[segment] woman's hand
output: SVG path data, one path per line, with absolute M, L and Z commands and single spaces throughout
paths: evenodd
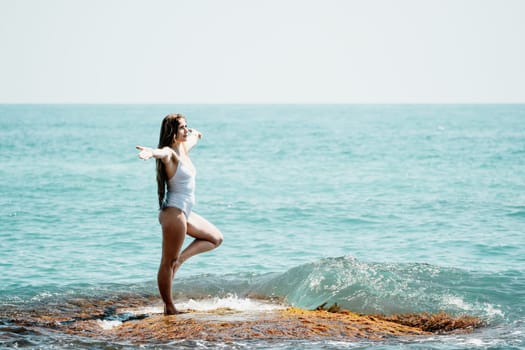
M 189 131 L 191 135 L 193 135 L 199 139 L 203 138 L 202 137 L 202 133 L 201 133 L 195 129 L 191 128 L 190 127 Z
M 136 149 L 140 150 L 138 156 L 140 159 L 147 160 L 153 157 L 153 149 L 148 147 L 138 146 L 136 146 Z

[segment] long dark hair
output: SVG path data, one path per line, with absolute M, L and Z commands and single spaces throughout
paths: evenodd
M 163 120 L 161 126 L 158 147 L 159 149 L 168 146 L 170 146 L 173 142 L 174 137 L 177 133 L 181 120 L 186 120 L 185 116 L 181 114 L 168 114 Z M 163 209 L 164 205 L 164 200 L 166 189 L 166 185 L 168 180 L 167 177 L 164 164 L 161 159 L 156 159 L 156 166 L 157 188 L 159 205 L 159 209 Z

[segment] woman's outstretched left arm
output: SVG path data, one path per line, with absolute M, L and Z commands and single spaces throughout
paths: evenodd
M 165 163 L 169 161 L 171 156 L 175 155 L 175 154 L 169 147 L 165 147 L 161 149 L 156 149 L 148 147 L 138 145 L 137 144 L 136 149 L 140 151 L 138 155 L 139 159 L 147 160 L 151 158 L 160 159 Z

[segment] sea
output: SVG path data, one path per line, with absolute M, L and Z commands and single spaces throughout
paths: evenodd
M 4 309 L 0 324 L 0 347 L 47 349 L 124 349 L 136 347 L 150 349 L 206 348 L 267 349 L 525 349 L 525 104 L 437 105 L 225 104 L 117 105 L 77 104 L 0 104 L 0 308 Z M 197 170 L 195 211 L 221 229 L 225 242 L 217 249 L 191 258 L 180 268 L 173 285 L 174 301 L 243 309 L 275 304 L 311 309 L 327 302 L 361 314 L 384 314 L 443 311 L 455 315 L 471 315 L 481 318 L 487 325 L 472 332 L 378 340 L 271 340 L 206 341 L 184 340 L 165 342 L 151 340 L 139 345 L 124 341 L 102 342 L 76 334 L 60 334 L 12 324 L 35 309 L 56 308 L 74 298 L 158 297 L 156 275 L 161 253 L 161 232 L 159 224 L 154 161 L 143 161 L 137 158 L 136 145 L 157 146 L 162 117 L 170 113 L 184 113 L 189 126 L 200 131 L 204 137 L 190 153 Z

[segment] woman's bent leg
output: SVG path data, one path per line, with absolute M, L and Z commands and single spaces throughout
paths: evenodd
M 161 224 L 163 237 L 162 244 L 162 255 L 157 278 L 159 291 L 165 305 L 165 314 L 176 314 L 176 309 L 172 297 L 171 287 L 175 272 L 174 267 L 179 257 L 180 251 L 186 234 L 187 228 L 186 218 L 180 209 L 174 208 L 164 208 L 159 215 L 159 220 Z
M 191 244 L 187 246 L 181 254 L 177 263 L 177 267 L 191 257 L 197 254 L 211 250 L 219 246 L 223 240 L 223 236 L 220 230 L 218 229 L 211 223 L 201 216 L 193 212 L 192 212 L 188 218 L 187 227 L 187 234 L 195 238 L 195 239 Z

